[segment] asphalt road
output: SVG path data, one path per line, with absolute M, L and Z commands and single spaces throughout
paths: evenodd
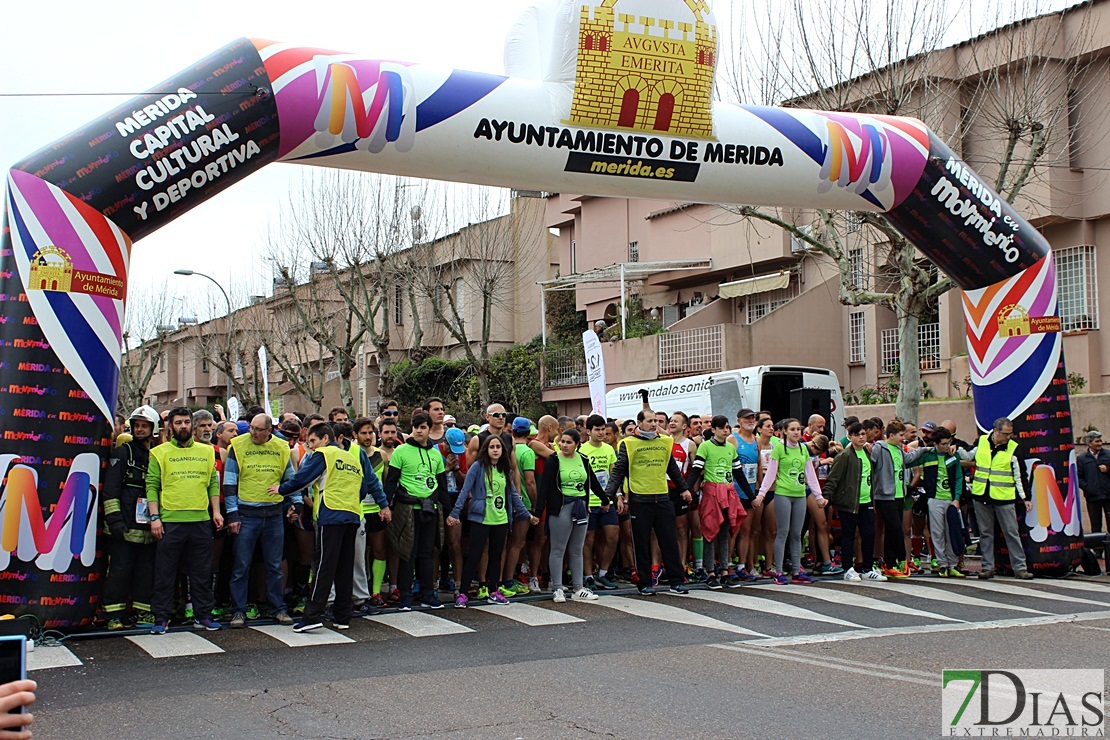
M 168 636 L 67 641 L 63 648 L 37 647 L 31 666 L 74 664 L 31 671 L 40 686 L 34 735 L 47 738 L 254 737 L 288 736 L 322 738 L 409 737 L 523 738 L 595 736 L 630 737 L 937 737 L 940 733 L 940 671 L 944 668 L 1105 668 L 1110 654 L 1110 578 L 1022 582 L 1011 579 L 952 581 L 922 577 L 884 587 L 830 581 L 809 587 L 746 586 L 738 590 L 696 591 L 689 597 L 606 595 L 597 603 L 533 601 L 526 605 L 415 613 L 359 620 L 345 634 L 327 630 L 298 637 L 278 627 L 209 633 L 175 632 Z

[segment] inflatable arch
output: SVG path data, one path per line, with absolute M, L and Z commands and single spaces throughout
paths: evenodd
M 978 426 L 988 430 L 996 417 L 1010 416 L 1031 460 L 1035 507 L 1027 519 L 1031 566 L 1038 574 L 1063 574 L 1078 557 L 1080 531 L 1068 400 L 1052 253 L 1044 238 L 919 121 L 906 118 L 718 104 L 711 100 L 718 41 L 714 19 L 705 0 L 551 0 L 524 13 L 505 46 L 508 77 L 366 58 L 340 52 L 261 40 L 238 39 L 160 85 L 23 160 L 8 173 L 0 261 L 0 468 L 3 476 L 0 512 L 0 613 L 36 615 L 46 626 L 78 627 L 92 622 L 104 569 L 97 550 L 98 489 L 115 402 L 131 243 L 271 162 L 282 161 L 526 189 L 680 201 L 869 210 L 882 213 L 962 288 Z

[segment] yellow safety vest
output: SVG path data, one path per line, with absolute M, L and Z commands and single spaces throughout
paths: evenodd
M 628 456 L 628 467 L 627 484 L 630 493 L 644 495 L 668 495 L 668 484 L 667 469 L 672 458 L 673 440 L 670 436 L 659 435 L 655 439 L 647 440 L 634 435 L 622 440 Z
M 231 447 L 235 453 L 238 470 L 238 496 L 241 501 L 263 503 L 280 503 L 283 499 L 282 494 L 271 494 L 268 490 L 270 486 L 280 483 L 287 468 L 291 452 L 287 442 L 274 436 L 261 445 L 255 444 L 249 433 L 232 438 Z
M 210 445 L 191 442 L 188 446 L 182 447 L 167 441 L 153 448 L 150 453 L 158 460 L 161 476 L 161 490 L 159 496 L 160 509 L 183 511 L 198 511 L 207 510 L 209 506 L 209 486 L 215 463 L 215 448 Z
M 1012 460 L 1018 444 L 1011 439 L 1005 449 L 991 455 L 990 433 L 980 436 L 975 455 L 975 470 L 972 482 L 972 496 L 981 497 L 986 495 L 988 482 L 990 487 L 989 494 L 991 499 L 1002 501 L 1013 501 L 1017 498 L 1012 466 Z
M 361 490 L 363 479 L 363 472 L 357 446 L 353 447 L 354 453 L 332 445 L 316 448 L 315 453 L 323 455 L 325 462 L 325 474 L 318 480 L 318 485 L 321 490 L 321 495 L 314 496 L 313 503 L 314 516 L 318 516 L 321 502 L 326 499 L 327 507 L 334 511 L 347 511 L 361 517 Z

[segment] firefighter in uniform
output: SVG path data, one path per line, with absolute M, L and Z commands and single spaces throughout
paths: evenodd
M 110 561 L 103 592 L 104 609 L 109 629 L 114 630 L 138 624 L 152 624 L 151 604 L 155 542 L 150 530 L 150 521 L 146 505 L 145 481 L 151 445 L 158 428 L 159 416 L 153 408 L 144 404 L 130 414 L 131 439 L 113 450 L 105 474 L 103 490 L 104 521 L 108 535 L 105 546 Z M 128 612 L 129 601 L 133 612 Z

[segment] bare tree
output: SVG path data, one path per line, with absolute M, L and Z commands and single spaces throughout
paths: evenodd
M 147 290 L 132 290 L 127 302 L 122 337 L 122 351 L 117 398 L 117 412 L 126 413 L 142 404 L 151 380 L 165 354 L 165 340 L 168 328 L 172 320 L 172 302 L 167 285 Z
M 997 26 L 1011 24 L 960 47 L 940 49 L 950 29 L 946 2 L 933 0 L 795 0 L 771 10 L 766 33 L 754 34 L 761 40 L 738 58 L 757 66 L 747 70 L 726 61 L 725 94 L 766 104 L 773 95 L 785 106 L 917 117 L 926 122 L 930 128 L 994 181 L 995 188 L 1011 203 L 1028 191 L 1030 181 L 1066 156 L 1069 119 L 1095 83 L 1086 64 L 1060 62 L 1089 45 L 1091 23 L 1073 23 L 1064 34 L 1065 14 L 1055 13 L 1036 17 L 1044 2 L 999 3 L 991 20 Z M 922 389 L 918 336 L 921 319 L 936 315 L 938 298 L 952 287 L 951 279 L 940 274 L 882 215 L 863 211 L 843 215 L 824 210 L 807 213 L 780 209 L 725 206 L 736 215 L 777 225 L 807 245 L 815 256 L 832 261 L 839 273 L 839 301 L 847 306 L 880 305 L 896 314 L 899 346 L 897 415 L 916 420 Z M 1062 45 L 1068 49 L 1049 58 L 1042 50 Z M 737 38 L 752 38 L 743 28 Z

